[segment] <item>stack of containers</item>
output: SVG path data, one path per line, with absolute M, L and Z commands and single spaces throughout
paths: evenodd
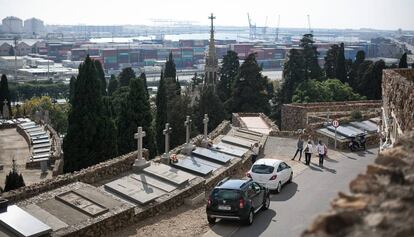
M 216 45 L 216 57 L 219 59 L 223 58 L 225 54 L 226 56 L 227 52 L 229 49 L 228 45 Z
M 83 61 L 85 58 L 87 54 L 87 53 L 86 49 L 80 48 L 75 48 L 77 49 L 72 49 L 71 52 L 71 60 L 74 61 Z
M 160 60 L 164 60 L 168 58 L 170 50 L 169 48 L 161 48 L 157 49 L 157 59 Z
M 145 66 L 154 66 L 156 62 L 157 58 L 157 49 L 141 49 L 140 51 L 141 57 L 143 60 Z
M 193 59 L 196 60 L 200 60 L 205 58 L 206 52 L 206 48 L 205 46 L 203 47 L 194 47 L 193 50 Z
M 244 59 L 248 56 L 249 52 L 254 46 L 253 44 L 243 43 L 245 44 L 232 44 L 230 45 L 230 49 L 234 51 L 239 55 L 237 56 L 241 59 Z
M 118 63 L 121 64 L 129 63 L 129 49 L 127 48 L 119 48 L 117 54 L 118 52 Z
M 185 67 L 192 67 L 193 63 L 193 48 L 189 47 L 184 47 L 186 48 L 181 48 L 182 60 L 182 66 Z
M 174 61 L 177 68 L 182 68 L 183 64 L 181 48 L 172 48 L 171 51 L 172 52 Z
M 129 54 L 130 54 L 130 62 L 133 67 L 136 67 L 141 66 L 142 61 L 140 61 L 140 53 L 139 49 L 135 49 L 131 50 Z
M 117 54 L 117 50 L 113 48 L 109 48 L 107 49 L 102 49 L 102 55 L 104 63 L 104 68 L 109 69 L 118 69 L 118 63 Z

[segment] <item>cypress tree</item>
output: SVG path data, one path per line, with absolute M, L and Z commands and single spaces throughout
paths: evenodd
M 145 72 L 142 72 L 139 77 L 139 78 L 143 80 L 143 85 L 144 83 L 145 92 L 148 99 L 149 97 L 148 87 L 147 84 L 147 80 Z
M 266 88 L 267 82 L 265 78 L 261 73 L 261 69 L 257 63 L 256 59 L 254 54 L 250 54 L 245 60 L 241 66 L 240 71 L 238 75 L 234 84 L 232 97 L 230 99 L 228 103 L 230 103 L 231 112 L 259 112 L 268 113 L 270 109 L 269 104 L 267 98 Z
M 283 76 L 283 80 L 279 94 L 278 99 L 281 104 L 286 103 L 291 103 L 293 94 L 297 86 L 302 83 L 305 79 L 305 71 L 304 66 L 305 62 L 302 55 L 299 50 L 294 49 L 289 50 L 289 56 L 287 60 L 284 65 Z
M 175 80 L 176 76 L 176 66 L 173 59 L 173 55 L 171 51 L 169 54 L 169 57 L 165 65 L 164 76 L 166 78 L 170 79 Z
M 131 67 L 126 67 L 128 68 L 124 68 L 119 75 L 119 85 L 120 87 L 124 86 L 128 86 L 129 84 L 130 79 L 135 78 L 136 78 L 136 74 L 135 73 L 132 69 Z
M 339 50 L 339 51 L 336 64 L 336 78 L 340 80 L 341 82 L 345 83 L 347 78 L 345 59 L 344 50 L 344 43 L 341 43 Z
M 164 142 L 163 130 L 165 127 L 165 123 L 167 123 L 167 102 L 166 85 L 164 75 L 162 71 L 161 73 L 160 80 L 156 98 L 156 116 L 155 120 L 156 124 L 156 138 L 158 150 L 160 152 L 164 151 Z
M 220 69 L 220 79 L 217 85 L 217 93 L 219 97 L 223 102 L 229 99 L 231 95 L 233 83 L 238 73 L 239 69 L 239 59 L 236 52 L 229 50 L 225 56 L 223 57 L 223 61 L 222 65 Z
M 171 108 L 173 108 L 168 115 L 168 121 L 172 129 L 171 137 L 173 138 L 170 143 L 171 147 L 175 147 L 184 143 L 185 142 L 186 132 L 184 124 L 187 115 L 193 115 L 192 110 L 190 106 L 192 100 L 188 96 L 184 95 L 185 96 L 177 96 L 170 104 Z
M 98 75 L 98 79 L 99 77 L 101 83 L 100 88 L 101 86 L 101 91 L 102 95 L 106 95 L 107 94 L 106 91 L 107 85 L 105 77 L 105 75 L 102 64 L 101 63 L 99 60 L 94 60 L 95 66 L 97 70 Z
M 74 95 L 75 87 L 76 79 L 73 75 L 70 80 L 69 89 L 69 102 L 72 106 L 73 104 Z
M 150 152 L 150 157 L 153 158 L 156 154 L 156 149 L 153 130 L 151 125 L 152 121 L 151 108 L 147 96 L 146 97 L 143 80 L 139 78 L 130 80 L 130 90 L 126 101 L 121 105 L 121 113 L 118 119 L 118 145 L 120 153 L 124 154 L 137 149 L 137 144 L 134 138 L 138 126 L 142 126 L 144 131 L 146 131 L 146 135 L 144 139 L 144 145 Z
M 300 45 L 303 49 L 303 56 L 305 60 L 304 68 L 305 70 L 305 79 L 319 79 L 323 76 L 322 70 L 318 63 L 318 56 L 319 54 L 315 45 L 314 47 L 313 35 L 311 34 L 305 34 L 301 40 L 300 41 Z
M 109 119 L 104 116 L 104 112 L 101 89 L 101 82 L 98 77 L 98 73 L 94 63 L 88 55 L 85 60 L 80 66 L 74 89 L 72 105 L 68 118 L 68 130 L 63 142 L 64 160 L 64 173 L 71 172 L 82 169 L 113 157 L 116 153 L 116 136 L 114 124 Z
M 4 101 L 7 100 L 7 104 L 9 109 L 9 113 L 10 117 L 12 117 L 11 102 L 10 95 L 7 78 L 5 74 L 4 73 L 1 77 L 0 86 L 0 111 L 2 115 L 3 113 Z
M 407 59 L 407 53 L 404 53 L 400 59 L 399 64 L 399 66 L 397 67 L 402 68 L 408 68 Z
M 112 74 L 108 85 L 108 95 L 111 96 L 112 96 L 112 95 L 118 88 L 118 81 L 115 76 L 115 75 Z
M 195 119 L 194 119 L 196 127 L 198 128 L 199 133 L 203 133 L 204 129 L 203 118 L 204 118 L 204 114 L 208 114 L 209 118 L 208 128 L 209 132 L 219 125 L 225 118 L 225 113 L 224 106 L 220 99 L 214 91 L 214 87 L 206 85 L 201 92 L 199 101 L 196 105 L 194 110 Z
M 327 52 L 325 59 L 324 69 L 326 73 L 326 77 L 329 79 L 330 78 L 334 78 L 336 77 L 337 65 L 337 60 L 339 52 L 339 48 L 337 44 L 335 44 L 331 46 L 331 47 Z
M 355 61 L 351 64 L 351 67 L 349 75 L 349 84 L 353 89 L 359 91 L 357 90 L 358 86 L 358 72 L 360 65 L 364 62 L 365 58 L 365 52 L 361 50 L 357 52 Z

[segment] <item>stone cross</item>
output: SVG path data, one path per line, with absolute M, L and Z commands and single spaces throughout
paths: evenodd
M 203 125 L 204 123 L 204 140 L 207 140 L 208 129 L 208 125 L 209 119 L 207 114 L 204 114 Z
M 164 128 L 163 133 L 165 137 L 165 152 L 164 154 L 168 155 L 169 151 L 169 137 L 172 130 L 169 126 L 169 123 L 166 123 L 165 126 L 165 130 Z
M 191 127 L 192 119 L 191 121 L 190 116 L 186 116 L 186 120 L 184 124 L 186 127 L 186 143 L 189 144 L 190 137 Z
M 137 143 L 138 153 L 137 160 L 141 160 L 142 158 L 142 148 L 143 136 L 144 138 L 146 134 L 145 131 L 142 130 L 142 127 L 138 127 L 137 131 L 138 132 L 134 134 L 134 138 L 137 139 Z

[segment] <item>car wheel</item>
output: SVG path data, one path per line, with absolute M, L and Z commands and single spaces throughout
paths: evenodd
M 265 199 L 263 205 L 262 210 L 265 210 L 269 209 L 270 205 L 270 199 L 269 194 Z
M 208 216 L 207 217 L 208 223 L 213 225 L 214 224 L 216 223 L 216 218 Z
M 291 183 L 293 178 L 293 172 L 291 172 L 288 182 L 289 183 Z
M 282 188 L 282 185 L 280 181 L 276 189 L 276 193 L 280 193 Z
M 245 224 L 247 225 L 251 225 L 253 222 L 254 218 L 254 214 L 253 210 L 250 210 L 249 214 L 246 220 L 245 219 Z

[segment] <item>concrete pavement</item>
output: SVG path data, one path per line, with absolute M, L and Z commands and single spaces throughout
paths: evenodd
M 329 158 L 325 160 L 325 168 L 321 168 L 317 166 L 317 158 L 313 155 L 311 166 L 308 167 L 297 161 L 290 161 L 294 139 L 286 140 L 283 138 L 270 138 L 275 142 L 283 142 L 284 146 L 278 146 L 266 147 L 265 152 L 267 156 L 279 154 L 281 158 L 291 164 L 295 175 L 293 182 L 283 188 L 281 194 L 271 196 L 271 204 L 270 209 L 264 212 L 259 212 L 256 216 L 252 226 L 242 226 L 236 222 L 222 220 L 211 227 L 211 230 L 204 235 L 209 237 L 218 236 L 270 236 L 295 237 L 300 235 L 318 214 L 328 209 L 331 200 L 336 197 L 338 191 L 348 192 L 348 188 L 349 182 L 366 169 L 367 164 L 373 163 L 374 159 L 377 155 L 378 149 L 371 149 L 366 152 L 352 153 L 345 153 L 333 151 L 329 151 Z

